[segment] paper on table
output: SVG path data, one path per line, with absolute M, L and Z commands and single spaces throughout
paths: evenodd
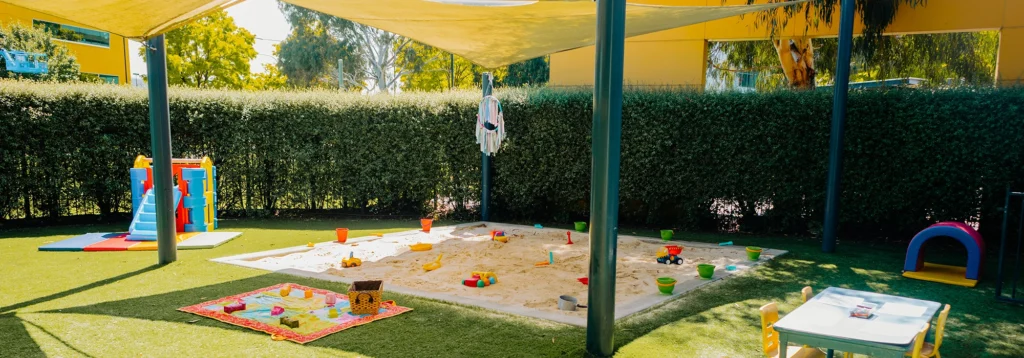
M 926 312 L 927 308 L 925 307 L 909 304 L 890 302 L 884 304 L 876 313 L 880 314 L 900 316 L 911 317 L 919 317 Z
M 860 331 L 869 333 L 874 336 L 885 336 L 895 338 L 906 338 L 911 339 L 922 326 L 915 324 L 904 324 L 875 321 L 865 321 L 868 322 L 860 327 Z
M 864 299 L 859 297 L 846 296 L 842 295 L 828 293 L 830 294 L 826 294 L 817 300 L 818 302 L 835 306 L 852 308 L 864 301 Z
M 830 327 L 835 325 L 842 319 L 846 317 L 838 314 L 837 315 L 834 308 L 818 304 L 807 304 L 799 308 L 797 318 L 804 323 L 807 324 L 820 327 Z

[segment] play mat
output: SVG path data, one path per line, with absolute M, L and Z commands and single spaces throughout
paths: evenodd
M 271 334 L 276 339 L 284 339 L 303 344 L 343 330 L 407 312 L 413 310 L 388 301 L 382 303 L 377 315 L 352 315 L 348 296 L 330 291 L 308 287 L 291 283 L 284 283 L 273 286 L 180 308 L 179 311 L 192 313 L 235 325 Z M 297 321 L 298 326 L 294 328 L 281 323 L 282 316 Z M 226 313 L 225 306 L 237 305 L 244 302 L 244 309 Z M 329 294 L 335 294 L 337 299 L 333 307 L 327 306 L 326 301 Z M 282 298 L 281 292 L 284 287 L 290 287 L 288 294 Z M 305 298 L 305 290 L 312 290 L 312 298 Z M 336 309 L 337 317 L 330 318 L 332 308 Z

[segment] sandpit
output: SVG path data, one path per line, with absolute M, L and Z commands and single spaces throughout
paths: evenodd
M 585 323 L 586 310 L 558 311 L 558 296 L 567 294 L 578 298 L 581 304 L 586 304 L 588 287 L 577 280 L 587 276 L 589 265 L 589 236 L 585 233 L 571 232 L 573 245 L 567 245 L 566 231 L 496 223 L 474 223 L 449 227 L 435 228 L 429 233 L 414 231 L 353 239 L 344 244 L 333 242 L 321 243 L 312 248 L 300 247 L 223 258 L 216 261 L 345 282 L 360 280 L 384 280 L 386 290 L 475 305 L 580 325 Z M 678 241 L 669 244 L 684 246 L 682 265 L 662 264 L 655 262 L 656 251 L 667 244 L 659 240 L 630 236 L 619 236 L 616 277 L 616 317 L 620 318 L 659 303 L 709 282 L 697 277 L 696 264 L 709 263 L 716 266 L 714 280 L 742 272 L 781 253 L 777 250 L 765 250 L 758 262 L 748 261 L 744 248 Z M 498 283 L 483 288 L 467 287 L 461 283 L 476 270 L 496 273 Z M 655 280 L 659 277 L 672 277 L 678 281 L 674 295 L 660 294 Z M 340 261 L 351 252 L 364 263 L 359 267 L 343 268 Z M 427 272 L 421 266 L 435 260 L 440 253 L 444 255 L 441 268 Z M 507 243 L 491 240 L 491 230 L 504 231 L 509 239 Z M 430 251 L 411 251 L 408 246 L 417 243 L 434 244 Z M 549 252 L 553 253 L 554 264 L 536 267 L 537 262 L 548 262 Z M 727 264 L 737 266 L 735 271 L 726 271 Z

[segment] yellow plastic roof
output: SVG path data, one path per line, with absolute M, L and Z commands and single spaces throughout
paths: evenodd
M 596 31 L 596 5 L 590 0 L 530 1 L 506 0 L 284 0 L 290 3 L 402 35 L 461 56 L 480 65 L 492 68 L 552 53 L 594 44 Z M 213 11 L 236 4 L 243 0 L 0 0 L 7 3 L 45 13 L 130 38 L 147 38 L 170 30 Z M 793 2 L 744 6 L 711 6 L 677 7 L 631 4 L 627 5 L 626 37 L 634 36 L 792 4 Z

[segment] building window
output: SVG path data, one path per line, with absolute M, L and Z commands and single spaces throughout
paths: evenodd
M 105 82 L 109 84 L 119 84 L 119 78 L 118 76 L 110 75 L 98 74 L 99 78 Z
M 757 80 L 757 72 L 739 72 L 737 74 L 739 85 L 739 87 L 748 88 L 755 88 Z
M 109 47 L 110 41 L 110 34 L 106 32 L 67 25 L 47 21 L 37 20 L 33 20 L 33 25 L 42 28 L 57 39 L 74 42 L 105 47 Z

